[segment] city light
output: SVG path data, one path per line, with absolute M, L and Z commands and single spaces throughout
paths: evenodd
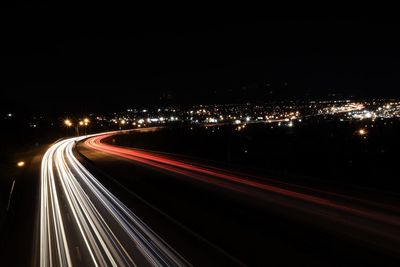
M 25 166 L 25 162 L 23 161 L 19 161 L 17 164 L 17 166 L 21 168 L 21 167 Z
M 363 136 L 367 134 L 367 131 L 364 129 L 359 129 L 358 132 L 359 135 Z
M 72 122 L 68 119 L 66 119 L 65 121 L 64 119 L 64 123 L 67 127 L 71 127 L 72 126 Z

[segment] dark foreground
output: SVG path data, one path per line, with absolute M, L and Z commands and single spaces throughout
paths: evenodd
M 399 228 L 384 229 L 378 223 L 374 232 L 391 233 L 392 244 L 369 233 L 374 224 L 343 213 L 336 213 L 334 220 L 321 219 L 327 211 L 315 209 L 314 205 L 305 205 L 298 209 L 298 203 L 285 199 L 285 205 L 281 205 L 283 199 L 273 194 L 250 190 L 244 187 L 233 190 L 200 181 L 160 168 L 94 150 L 81 142 L 75 155 L 101 182 L 171 246 L 192 264 L 202 266 L 266 265 L 277 266 L 298 265 L 305 266 L 376 265 L 395 265 L 399 262 L 398 245 Z M 237 133 L 226 128 L 169 128 L 162 131 L 148 132 L 144 131 L 126 135 L 117 135 L 105 140 L 109 144 L 154 149 L 158 147 L 165 151 L 189 155 L 181 159 L 253 174 L 282 181 L 348 195 L 357 199 L 366 199 L 370 205 L 382 208 L 394 216 L 398 216 L 398 207 L 397 185 L 394 168 L 389 168 L 393 160 L 393 152 L 399 143 L 388 138 L 381 142 L 376 139 L 360 140 L 348 129 L 347 147 L 336 147 L 346 131 L 332 132 L 324 142 L 337 155 L 339 149 L 355 152 L 332 161 L 332 154 L 329 162 L 323 165 L 325 159 L 320 155 L 313 155 L 319 148 L 321 141 L 308 136 L 309 141 L 293 145 L 294 139 L 306 136 L 305 132 L 295 134 L 293 129 L 279 130 L 275 137 L 271 134 L 263 143 L 258 142 L 265 132 L 259 130 Z M 26 168 L 15 174 L 16 185 L 10 207 L 2 218 L 2 262 L 9 266 L 27 266 L 36 262 L 37 213 L 40 158 L 45 149 L 41 148 L 23 156 L 29 159 Z M 302 166 L 307 160 L 304 156 L 294 163 L 293 159 L 300 155 L 301 147 L 313 148 L 304 154 L 311 157 L 318 165 L 311 174 L 321 174 L 328 165 L 344 166 L 334 171 L 327 170 L 325 179 L 313 179 L 304 176 L 309 168 Z M 356 159 L 356 165 L 368 164 L 361 172 L 368 178 L 364 182 L 354 166 L 340 165 L 340 161 L 349 158 Z M 379 160 L 375 167 L 382 170 L 387 176 L 373 180 L 375 172 L 365 172 L 375 168 L 367 163 L 371 155 Z M 272 144 L 264 157 L 260 155 L 272 138 L 280 138 L 289 142 Z M 294 154 L 286 158 L 289 168 L 278 164 L 292 147 Z M 348 173 L 351 180 L 333 179 L 334 174 Z M 385 152 L 375 153 L 369 152 L 379 147 L 385 148 Z M 278 163 L 272 173 L 269 167 L 275 162 Z M 376 185 L 374 190 L 365 188 L 369 185 Z M 384 191 L 390 184 L 391 194 Z M 357 223 L 357 227 L 349 226 L 349 222 Z M 299 175 L 294 175 L 292 170 L 298 170 Z M 7 203 L 7 198 L 3 198 L 1 203 Z M 320 131 L 315 133 L 324 139 Z M 3 183 L 9 186 L 11 180 Z

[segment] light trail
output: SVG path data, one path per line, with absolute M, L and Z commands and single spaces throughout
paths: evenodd
M 82 165 L 74 155 L 73 150 L 75 142 L 86 137 L 80 137 L 63 140 L 51 146 L 45 154 L 42 161 L 41 170 L 40 219 L 40 247 L 39 266 L 185 266 L 189 265 L 186 261 L 108 190 Z
M 312 215 L 316 218 L 323 219 L 323 224 L 328 227 L 338 228 L 345 226 L 345 234 L 380 247 L 384 247 L 393 252 L 400 253 L 400 210 L 395 204 L 377 203 L 365 199 L 293 184 L 278 181 L 239 173 L 182 159 L 177 156 L 111 145 L 101 142 L 114 134 L 104 134 L 87 139 L 84 144 L 92 149 L 134 161 L 138 163 L 174 173 L 190 179 L 250 195 L 257 196 L 280 205 L 287 206 L 303 213 Z

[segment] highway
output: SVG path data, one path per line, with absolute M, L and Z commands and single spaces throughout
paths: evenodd
M 142 166 L 153 172 L 160 172 L 160 179 L 171 177 L 169 183 L 158 179 L 157 182 L 168 188 L 169 195 L 173 194 L 176 198 L 185 196 L 187 203 L 193 203 L 195 213 L 189 208 L 175 206 L 168 211 L 188 224 L 192 223 L 205 236 L 213 226 L 219 229 L 212 231 L 215 235 L 221 234 L 226 241 L 212 240 L 219 246 L 247 264 L 253 265 L 260 264 L 264 259 L 263 255 L 267 252 L 270 263 L 277 264 L 303 261 L 312 264 L 336 265 L 344 262 L 351 263 L 381 262 L 383 258 L 388 261 L 400 253 L 400 211 L 396 203 L 380 198 L 376 199 L 373 195 L 354 194 L 291 183 L 237 172 L 198 162 L 176 155 L 112 145 L 104 142 L 114 134 L 106 134 L 89 138 L 83 143 L 89 158 L 96 160 L 99 152 L 104 154 L 108 161 L 118 161 L 118 157 L 134 164 L 130 170 Z M 214 201 L 211 205 L 219 206 L 216 201 L 224 203 L 222 214 L 210 214 L 210 203 L 198 204 L 182 191 L 191 192 L 188 186 L 181 190 L 177 184 L 189 184 L 193 187 L 207 187 L 200 193 L 195 193 L 199 198 L 206 193 L 211 200 L 213 192 L 222 195 L 221 199 Z M 212 218 L 215 222 L 202 227 L 184 218 L 180 213 L 186 213 L 186 218 L 191 216 L 207 224 L 202 217 Z M 149 195 L 146 196 L 160 206 L 166 206 L 167 193 L 161 190 L 157 196 L 161 201 Z M 263 222 L 274 228 L 275 233 L 265 236 L 263 232 L 267 231 Z M 231 210 L 236 206 L 238 210 L 243 209 L 254 210 L 246 213 Z M 236 224 L 243 219 L 239 216 L 247 218 L 241 225 L 232 225 L 232 217 Z M 283 257 L 288 254 L 292 255 L 292 261 Z M 151 175 L 147 170 L 146 175 L 149 181 Z M 97 159 L 100 165 L 106 161 Z M 140 186 L 145 182 L 141 181 L 135 186 Z M 314 251 L 314 255 L 310 256 L 310 251 Z M 351 254 L 351 261 L 346 260 Z M 148 186 L 155 190 L 153 184 Z M 215 220 L 224 221 L 219 224 Z M 330 263 L 325 261 L 331 257 Z M 128 164 L 121 164 L 122 168 Z M 180 214 L 174 212 L 178 209 Z M 268 213 L 271 209 L 273 214 Z M 208 237 L 211 241 L 213 236 Z M 259 212 L 253 209 L 264 211 Z
M 40 193 L 40 227 L 39 266 L 188 266 L 193 265 L 220 266 L 261 265 L 284 266 L 290 264 L 313 266 L 336 266 L 342 264 L 379 264 L 384 258 L 387 263 L 397 262 L 400 251 L 400 213 L 397 202 L 363 195 L 292 183 L 243 173 L 189 159 L 184 156 L 111 145 L 108 141 L 121 132 L 105 133 L 62 140 L 52 145 L 45 154 L 42 161 Z
M 40 229 L 39 266 L 186 266 L 191 265 L 153 231 L 131 210 L 106 188 L 79 162 L 74 153 L 75 143 L 89 136 L 66 139 L 53 144 L 43 156 L 41 167 L 40 204 Z

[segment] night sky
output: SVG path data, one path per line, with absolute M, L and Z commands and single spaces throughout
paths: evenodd
M 334 95 L 341 97 L 399 97 L 400 45 L 397 39 L 399 22 L 379 19 L 372 16 L 337 17 L 331 16 L 255 16 L 251 18 L 240 16 L 223 17 L 217 14 L 212 16 L 156 14 L 151 13 L 139 16 L 126 10 L 111 12 L 72 12 L 61 10 L 50 12 L 44 9 L 9 8 L 1 19 L 3 24 L 1 58 L 3 67 L 0 94 L 1 110 L 64 111 L 88 111 L 121 109 L 131 107 L 177 104 L 221 103 L 245 101 L 265 101 L 277 99 L 323 98 Z

